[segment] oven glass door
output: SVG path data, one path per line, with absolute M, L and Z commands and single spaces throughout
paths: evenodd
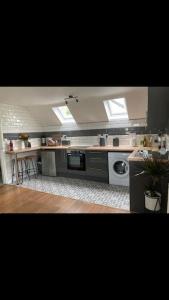
M 77 170 L 85 170 L 85 154 L 83 153 L 76 152 L 72 153 L 67 153 L 67 165 L 68 169 Z

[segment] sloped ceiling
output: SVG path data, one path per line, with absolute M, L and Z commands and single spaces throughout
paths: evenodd
M 137 119 L 146 118 L 147 109 L 148 103 L 148 88 L 142 89 L 144 88 L 133 91 L 120 93 L 103 97 L 90 97 L 87 99 L 80 100 L 77 104 L 75 101 L 71 101 L 67 104 L 70 110 L 77 123 L 106 122 L 108 121 L 107 115 L 104 107 L 103 100 L 119 97 L 125 97 L 128 111 L 129 119 Z M 61 125 L 60 121 L 54 113 L 52 107 L 60 105 L 58 104 L 56 103 L 52 105 L 44 105 L 30 106 L 26 108 L 31 112 L 32 116 L 44 126 L 54 126 Z M 59 104 L 64 106 L 63 102 Z
M 64 98 L 71 94 L 79 97 L 79 103 L 72 101 L 69 102 L 68 106 L 77 123 L 81 123 L 104 122 L 108 121 L 103 102 L 105 100 L 122 97 L 125 97 L 128 111 L 129 119 L 138 119 L 146 117 L 148 102 L 148 87 L 0 87 L 0 103 L 4 103 L 25 106 L 29 110 L 31 114 L 38 122 L 44 126 L 54 126 L 61 125 L 60 121 L 54 113 L 51 107 L 65 105 Z
M 59 120 L 54 113 L 52 109 L 53 106 L 49 105 L 39 105 L 37 106 L 32 106 L 26 108 L 30 111 L 30 112 L 33 117 L 43 126 L 54 126 L 61 125 L 60 121 Z
M 107 115 L 104 107 L 103 100 L 106 100 L 114 98 L 124 97 L 126 98 L 126 102 L 129 118 L 130 119 L 139 119 L 146 118 L 147 109 L 148 103 L 148 93 L 147 89 L 138 89 L 138 91 L 134 91 L 116 94 L 117 95 L 112 95 L 105 97 L 90 98 L 84 101 L 82 101 L 78 103 L 74 102 L 70 102 L 69 107 L 70 110 L 76 121 L 76 122 L 80 123 L 97 122 L 104 122 L 108 121 Z
M 73 102 L 68 105 L 69 108 L 77 123 L 102 122 L 108 121 L 107 115 L 102 101 L 99 99 L 90 99 L 89 97 L 89 99 L 79 102 L 80 103 Z
M 123 93 L 139 89 L 136 87 L 0 87 L 0 102 L 3 103 L 15 105 L 33 106 L 40 105 L 51 105 L 62 102 L 63 103 L 65 97 L 68 97 L 68 95 L 72 95 L 77 96 L 82 100 L 91 98 L 96 97 L 105 97 L 116 94 Z
M 148 105 L 148 89 L 141 89 L 143 90 L 133 91 L 131 92 L 126 94 L 126 102 L 128 113 L 129 119 L 140 119 L 145 118 L 147 117 Z

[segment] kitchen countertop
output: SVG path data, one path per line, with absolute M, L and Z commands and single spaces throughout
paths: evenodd
M 145 150 L 150 151 L 148 150 L 152 151 L 156 151 L 155 152 L 159 150 L 157 147 L 137 147 L 137 149 L 136 149 L 129 155 L 128 160 L 131 161 L 144 161 L 144 158 L 142 156 L 138 156 L 137 153 L 137 152 L 141 150 Z
M 110 145 L 106 146 L 82 146 L 78 145 L 80 146 L 45 146 L 26 148 L 20 149 L 16 149 L 13 151 L 7 151 L 4 153 L 9 154 L 15 154 L 28 152 L 38 150 L 54 150 L 61 149 L 74 150 L 78 149 L 79 150 L 84 150 L 89 151 L 87 150 L 96 151 L 132 151 L 130 152 L 135 151 L 139 149 L 139 147 L 124 146 L 114 147 Z
M 39 150 L 42 148 L 40 147 L 32 147 L 30 148 L 16 149 L 12 151 L 5 151 L 6 154 L 10 154 L 10 155 L 22 153 L 33 151 Z
M 158 151 L 158 148 L 156 147 L 143 147 L 139 146 L 135 147 L 129 146 L 124 146 L 114 147 L 110 145 L 104 146 L 82 146 L 78 145 L 80 146 L 44 146 L 27 148 L 21 149 L 17 149 L 13 151 L 7 151 L 4 153 L 12 155 L 15 154 L 24 153 L 32 151 L 43 150 L 55 150 L 59 149 L 76 150 L 95 151 L 101 151 L 114 152 L 112 151 L 119 152 L 131 152 L 131 153 L 128 158 L 129 161 L 142 161 L 144 160 L 143 157 L 137 155 L 137 152 L 140 150 L 145 150 Z

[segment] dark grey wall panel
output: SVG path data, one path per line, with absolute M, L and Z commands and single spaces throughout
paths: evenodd
M 104 134 L 106 133 L 110 135 L 125 135 L 126 133 L 126 128 L 110 128 L 108 129 L 98 129 L 80 130 L 71 131 L 53 132 L 48 132 L 44 133 L 45 137 L 52 136 L 59 136 L 66 135 L 69 137 L 87 136 L 95 136 L 99 134 Z M 128 130 L 131 132 L 136 132 L 134 133 L 141 134 L 148 133 L 147 128 L 145 127 L 128 127 Z
M 19 133 L 5 133 L 4 132 L 3 137 L 7 139 L 17 140 L 19 136 Z M 43 132 L 42 132 L 27 132 L 30 138 L 40 138 L 45 135 L 44 134 Z
M 51 137 L 55 136 L 60 137 L 63 135 L 67 135 L 69 137 L 88 136 L 95 136 L 99 134 L 103 134 L 106 133 L 110 135 L 125 135 L 126 133 L 126 128 L 111 128 L 107 129 L 97 129 L 81 130 L 69 131 L 43 132 L 28 132 L 30 138 L 41 138 L 42 136 L 47 137 L 51 136 Z M 145 127 L 130 127 L 127 129 L 131 132 L 134 132 L 138 134 L 142 134 L 149 133 L 148 129 Z M 10 138 L 14 140 L 18 139 L 19 134 L 17 133 L 4 133 L 3 136 L 5 138 L 10 139 Z
M 149 87 L 148 90 L 148 130 L 151 130 L 152 133 L 158 132 L 160 130 L 164 132 L 168 128 L 169 130 L 169 87 Z

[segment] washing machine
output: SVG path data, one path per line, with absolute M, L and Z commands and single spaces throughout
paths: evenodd
M 131 154 L 127 152 L 109 152 L 108 155 L 109 176 L 109 184 L 127 186 L 129 186 L 129 167 L 128 156 Z

